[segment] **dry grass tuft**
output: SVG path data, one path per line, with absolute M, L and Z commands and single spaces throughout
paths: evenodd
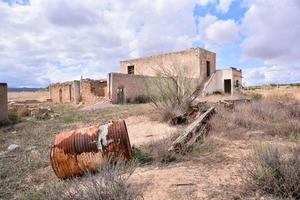
M 248 188 L 247 189 L 251 191 L 260 191 L 260 192 L 276 196 L 281 198 L 298 199 L 300 198 L 300 146 L 296 146 L 286 151 L 279 147 L 274 145 L 259 147 L 255 149 L 253 156 L 249 158 L 245 164 L 246 170 L 246 176 L 244 180 L 245 184 Z
M 248 129 L 258 130 L 262 130 L 272 136 L 276 135 L 286 137 L 295 136 L 300 135 L 300 102 L 295 99 L 291 97 L 283 96 L 275 95 L 277 96 L 271 96 L 259 99 L 260 100 L 254 100 L 249 103 L 242 103 L 235 106 L 233 110 L 227 110 L 223 108 L 219 107 L 218 114 L 213 117 L 212 124 L 213 129 L 218 132 L 226 130 L 231 131 L 232 129 L 242 127 Z
M 218 151 L 223 144 L 219 141 L 214 138 L 210 137 L 204 138 L 198 141 L 191 147 L 185 151 L 178 153 L 167 150 L 171 147 L 172 142 L 179 136 L 179 132 L 171 136 L 160 140 L 153 141 L 133 149 L 134 156 L 138 163 L 143 165 L 147 164 L 158 165 L 167 165 L 171 163 L 177 162 L 192 161 L 199 161 L 204 164 L 215 164 L 227 161 L 227 157 L 223 153 Z
M 44 192 L 41 193 L 41 199 L 58 200 L 71 199 L 80 200 L 84 199 L 97 200 L 115 200 L 119 199 L 126 200 L 132 200 L 143 199 L 141 193 L 143 188 L 136 186 L 128 184 L 128 179 L 134 171 L 135 167 L 134 163 L 126 164 L 122 162 L 114 164 L 104 164 L 98 174 L 88 174 L 82 177 L 77 177 L 65 180 L 61 180 L 54 185 L 50 185 L 45 187 Z

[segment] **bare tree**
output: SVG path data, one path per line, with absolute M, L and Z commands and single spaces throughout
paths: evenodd
M 167 121 L 173 117 L 180 115 L 186 112 L 191 102 L 191 97 L 197 88 L 199 84 L 199 78 L 192 77 L 188 66 L 181 65 L 177 63 L 173 63 L 167 67 L 161 63 L 156 63 L 158 64 L 152 68 L 156 72 L 156 76 L 146 81 L 146 86 L 148 95 L 152 103 L 157 109 L 161 111 L 162 115 L 162 120 Z

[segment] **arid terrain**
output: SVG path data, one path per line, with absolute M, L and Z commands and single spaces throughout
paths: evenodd
M 17 102 L 19 101 L 34 100 L 43 102 L 46 101 L 49 97 L 49 92 L 47 91 L 35 91 L 31 92 L 8 92 L 8 100 L 11 101 Z
M 274 199 L 273 195 L 257 190 L 251 190 L 247 184 L 247 160 L 258 146 L 265 145 L 277 145 L 284 148 L 289 148 L 299 144 L 300 119 L 296 116 L 300 113 L 299 103 L 300 99 L 300 87 L 247 90 L 243 97 L 256 98 L 261 95 L 258 100 L 254 99 L 249 102 L 239 104 L 230 109 L 224 108 L 223 104 L 218 104 L 218 100 L 231 99 L 231 96 L 214 95 L 199 99 L 217 107 L 217 112 L 209 121 L 211 128 L 209 134 L 186 153 L 165 161 L 165 155 L 170 144 L 171 138 L 181 133 L 185 129 L 186 125 L 173 126 L 165 122 L 160 122 L 157 110 L 149 104 L 134 104 L 106 107 L 90 111 L 83 111 L 81 106 L 52 104 L 44 102 L 48 97 L 47 92 L 21 93 L 9 93 L 9 101 L 16 101 L 37 100 L 43 102 L 38 106 L 50 107 L 58 116 L 44 120 L 40 120 L 29 117 L 24 117 L 16 124 L 0 128 L 0 199 L 43 199 L 47 188 L 60 184 L 61 180 L 56 177 L 50 165 L 49 154 L 50 147 L 53 142 L 55 134 L 61 131 L 94 125 L 104 124 L 111 120 L 125 119 L 129 134 L 131 145 L 140 150 L 146 155 L 152 157 L 153 162 L 140 162 L 140 157 L 137 157 L 137 166 L 128 181 L 130 185 L 140 191 L 145 200 L 198 199 Z M 294 111 L 287 110 L 286 112 L 296 112 L 295 117 L 290 119 L 285 119 L 285 109 L 292 109 L 290 105 L 294 106 Z M 11 151 L 6 149 L 13 143 L 19 147 Z M 276 107 L 279 101 L 281 107 Z M 285 124 L 290 124 L 291 119 L 292 125 L 288 126 Z M 81 177 L 75 178 L 80 181 Z

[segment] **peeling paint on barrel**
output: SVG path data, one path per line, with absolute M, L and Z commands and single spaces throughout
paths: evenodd
M 118 121 L 103 125 L 99 127 L 93 126 L 94 127 L 83 128 L 65 132 L 61 132 L 56 135 L 53 146 L 51 147 L 50 158 L 52 167 L 56 175 L 60 178 L 65 178 L 82 174 L 86 172 L 94 172 L 105 160 L 114 160 L 122 159 L 129 160 L 132 156 L 131 148 L 126 125 L 125 120 L 122 121 Z

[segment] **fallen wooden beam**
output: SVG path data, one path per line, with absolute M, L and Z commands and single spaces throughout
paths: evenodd
M 208 131 L 208 126 L 206 123 L 210 116 L 214 113 L 215 109 L 215 107 L 210 107 L 206 112 L 201 115 L 200 113 L 197 115 L 196 120 L 187 127 L 184 131 L 172 144 L 168 151 L 174 151 L 176 152 L 185 150 L 192 145 L 202 137 L 205 136 Z

